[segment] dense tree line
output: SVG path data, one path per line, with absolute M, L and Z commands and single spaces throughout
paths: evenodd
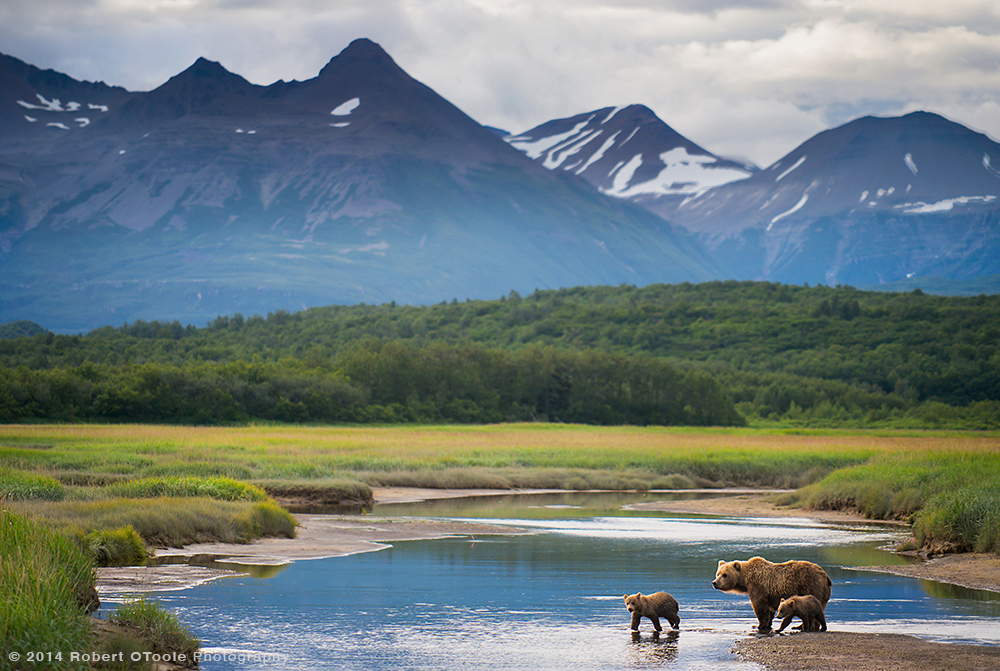
M 292 313 L 281 311 L 265 316 L 223 315 L 201 328 L 178 323 L 140 322 L 73 336 L 46 333 L 0 341 L 0 363 L 8 375 L 20 367 L 35 372 L 77 369 L 87 363 L 112 371 L 147 364 L 174 367 L 198 378 L 200 366 L 268 364 L 302 377 L 336 374 L 360 396 L 359 405 L 418 407 L 397 394 L 387 401 L 347 372 L 347 362 L 360 356 L 359 343 L 375 341 L 383 348 L 373 358 L 389 361 L 388 351 L 405 346 L 428 357 L 435 347 L 452 350 L 456 362 L 471 348 L 515 361 L 548 348 L 571 361 L 612 357 L 641 368 L 653 361 L 669 365 L 677 375 L 699 372 L 720 383 L 741 414 L 752 419 L 824 424 L 1000 427 L 1000 296 L 948 297 L 911 293 L 864 292 L 848 287 L 808 287 L 756 282 L 714 282 L 702 284 L 602 287 L 541 291 L 523 297 L 514 292 L 495 301 L 454 301 L 428 306 L 375 305 L 331 306 Z M 577 422 L 580 415 L 549 413 L 533 403 L 529 414 Z M 471 388 L 449 384 L 461 395 Z M 428 392 L 413 382 L 421 400 Z
M 335 358 L 315 367 L 294 359 L 271 362 L 188 363 L 180 365 L 158 363 L 84 364 L 34 370 L 24 366 L 0 369 L 0 422 L 39 420 L 84 421 L 89 420 L 211 424 L 266 420 L 290 422 L 358 422 L 362 423 L 431 422 L 487 423 L 509 421 L 548 421 L 598 424 L 671 425 L 737 425 L 745 423 L 720 385 L 703 372 L 681 370 L 648 356 L 565 351 L 550 347 L 530 347 L 514 352 L 471 345 L 430 344 L 422 347 L 398 342 L 368 341 L 348 348 Z

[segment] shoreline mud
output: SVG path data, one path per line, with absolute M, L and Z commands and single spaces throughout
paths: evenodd
M 381 550 L 395 541 L 463 536 L 535 533 L 526 529 L 482 523 L 413 518 L 378 517 L 377 513 L 369 515 L 297 514 L 300 524 L 296 539 L 266 538 L 247 545 L 208 543 L 177 549 L 158 549 L 155 554 L 158 560 L 193 558 L 189 563 L 98 570 L 98 590 L 103 595 L 184 589 L 203 582 L 247 572 L 251 566 L 279 565 L 295 561 Z M 850 669 L 859 671 L 956 668 L 971 669 L 1000 668 L 1000 646 L 938 643 L 907 635 L 832 631 L 828 632 L 770 636 L 749 636 L 735 642 L 732 654 L 770 670 L 835 671 Z M 629 509 L 698 514 L 755 517 L 803 518 L 838 524 L 883 524 L 906 527 L 904 523 L 878 521 L 842 511 L 816 511 L 776 506 L 772 501 L 774 491 L 720 490 L 717 496 L 633 504 Z M 1000 556 L 983 554 L 946 555 L 906 565 L 856 567 L 862 570 L 890 573 L 1000 593 Z M 444 498 L 557 492 L 562 490 L 434 490 L 411 488 L 376 488 L 375 503 L 401 503 Z

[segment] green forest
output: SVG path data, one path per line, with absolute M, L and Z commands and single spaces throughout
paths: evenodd
M 0 333 L 0 422 L 93 421 L 223 424 L 256 421 L 334 423 L 478 423 L 538 421 L 592 424 L 947 428 L 1000 429 L 1000 296 L 952 297 L 833 288 L 730 281 L 695 284 L 574 288 L 426 306 L 378 305 L 331 306 L 259 316 L 223 315 L 201 328 L 174 322 L 138 322 L 77 335 L 55 335 L 29 323 L 8 324 Z

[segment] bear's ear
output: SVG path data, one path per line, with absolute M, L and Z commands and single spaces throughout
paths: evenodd
M 723 566 L 726 562 L 723 560 L 719 560 L 718 565 L 719 567 Z
M 741 571 L 741 562 L 737 561 L 732 563 L 736 571 L 739 572 Z

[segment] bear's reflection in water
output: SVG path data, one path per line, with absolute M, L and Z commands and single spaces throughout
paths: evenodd
M 660 663 L 677 661 L 678 653 L 678 643 L 680 632 L 676 630 L 668 630 L 662 633 L 654 631 L 645 636 L 637 631 L 631 631 L 632 644 L 630 657 L 634 663 L 644 663 L 655 662 Z

